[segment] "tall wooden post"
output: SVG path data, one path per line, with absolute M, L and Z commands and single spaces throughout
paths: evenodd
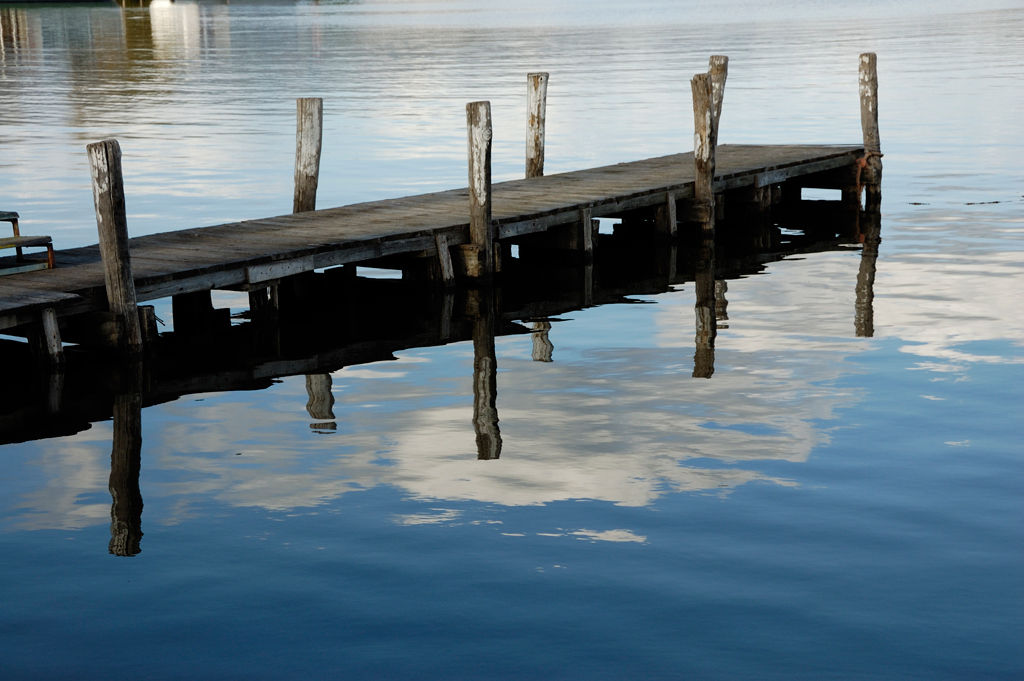
M 112 139 L 90 144 L 87 148 L 90 162 L 100 250 L 103 262 L 108 303 L 110 311 L 117 316 L 117 322 L 120 327 L 121 350 L 128 354 L 142 353 L 143 343 L 136 305 L 136 294 L 130 261 L 120 149 L 117 141 Z
M 142 362 L 135 361 L 123 369 L 127 383 L 114 398 L 113 411 L 113 434 L 109 491 L 112 498 L 109 552 L 114 555 L 128 557 L 140 554 L 141 524 L 143 501 L 139 484 L 141 465 L 142 427 L 141 415 L 142 401 Z
M 711 77 L 707 74 L 696 74 L 691 81 L 695 129 L 694 140 L 695 182 L 694 197 L 695 207 L 704 231 L 713 233 L 715 221 L 713 183 L 715 168 L 715 144 L 713 94 Z
M 322 142 L 323 98 L 298 98 L 296 102 L 297 116 L 293 213 L 297 213 L 315 210 Z M 310 417 L 322 422 L 310 424 L 312 429 L 319 430 L 330 430 L 334 428 L 332 381 L 330 374 L 308 374 L 306 378 L 306 388 L 309 399 L 306 407 Z M 273 323 L 276 319 L 264 320 Z
M 545 132 L 546 110 L 546 97 L 549 74 L 545 72 L 527 74 L 528 90 L 526 154 L 526 178 L 543 177 L 544 170 Z
M 293 213 L 315 210 L 322 141 L 322 128 L 323 102 L 322 98 L 298 98 L 296 102 L 297 110 L 296 150 L 294 179 Z
M 725 87 L 728 71 L 728 56 L 714 55 L 709 58 L 709 74 L 712 86 L 712 104 L 713 110 L 712 133 L 712 146 L 717 146 L 718 133 Z
M 466 274 L 471 277 L 484 278 L 491 276 L 495 268 L 493 229 L 491 221 L 491 165 L 492 129 L 490 105 L 488 101 L 467 103 L 468 164 L 470 211 L 470 244 L 463 248 L 466 266 Z
M 866 186 L 867 192 L 866 203 L 878 202 L 880 198 L 880 188 L 882 168 L 878 116 L 878 94 L 877 59 L 874 53 L 860 54 L 859 79 L 860 109 L 865 156 L 862 164 L 860 184 Z
M 698 257 L 695 286 L 696 346 L 693 377 L 710 378 L 714 370 L 714 347 L 716 334 L 715 293 L 714 271 L 715 267 L 715 218 L 713 184 L 715 168 L 715 105 L 713 81 L 711 74 L 696 74 L 691 81 L 694 114 L 695 206 L 701 222 L 701 242 Z

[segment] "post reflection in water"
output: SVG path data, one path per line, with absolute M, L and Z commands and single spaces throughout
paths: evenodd
M 714 246 L 714 231 L 706 231 L 702 237 L 696 261 L 695 282 L 696 351 L 694 357 L 693 377 L 710 378 L 714 372 L 714 358 L 715 340 L 717 333 L 716 310 L 716 292 Z
M 494 293 L 493 289 L 487 289 L 470 291 L 470 307 L 473 311 L 474 374 L 473 379 L 474 403 L 473 419 L 479 460 L 499 459 L 501 453 L 502 443 L 496 406 L 495 306 L 493 301 Z
M 309 425 L 315 431 L 334 431 L 337 427 L 333 410 L 335 400 L 332 390 L 332 378 L 330 374 L 307 374 L 305 378 L 306 388 L 308 399 L 306 407 L 308 415 L 317 421 Z
M 111 537 L 108 548 L 110 554 L 129 557 L 141 553 L 140 543 L 142 535 L 141 522 L 143 503 L 140 487 L 142 433 L 141 422 L 142 396 L 142 367 L 140 361 L 124 368 L 121 377 L 123 384 L 114 399 L 113 408 L 113 437 L 109 491 L 112 497 L 111 514 Z
M 867 206 L 860 219 L 862 229 L 863 245 L 861 255 L 861 261 L 857 277 L 855 311 L 855 332 L 858 337 L 874 337 L 873 312 L 874 284 L 876 272 L 876 265 L 881 237 L 880 203 L 881 197 L 879 190 L 867 191 Z
M 307 402 L 293 405 L 309 414 L 308 426 L 316 433 L 336 432 L 332 374 L 347 367 L 397 359 L 395 352 L 441 344 L 473 342 L 473 424 L 478 460 L 499 459 L 504 445 L 496 407 L 496 335 L 529 335 L 533 361 L 552 362 L 551 319 L 584 307 L 631 303 L 636 295 L 669 294 L 677 286 L 695 281 L 696 349 L 692 376 L 706 379 L 714 375 L 717 328 L 727 328 L 727 278 L 734 280 L 764 272 L 766 263 L 812 252 L 844 250 L 859 239 L 843 220 L 845 207 L 810 203 L 779 214 L 780 223 L 767 223 L 768 246 L 728 227 L 720 244 L 703 228 L 696 244 L 678 246 L 649 240 L 643 232 L 604 235 L 596 264 L 574 262 L 554 263 L 548 256 L 513 260 L 494 287 L 435 290 L 419 281 L 357 277 L 354 269 L 308 274 L 283 286 L 284 302 L 264 290 L 250 297 L 249 323 L 182 326 L 161 335 L 154 350 L 160 362 L 147 361 L 145 374 L 122 368 L 113 371 L 89 352 L 69 351 L 64 373 L 40 372 L 31 361 L 20 362 L 23 392 L 0 395 L 0 443 L 79 433 L 94 422 L 114 417 L 109 491 L 112 499 L 110 553 L 127 557 L 140 553 L 142 501 L 140 490 L 141 404 L 158 405 L 198 393 L 267 389 L 280 378 L 301 376 Z M 880 226 L 877 204 L 863 215 L 863 251 L 857 283 L 856 331 L 861 337 L 872 334 L 871 302 Z M 518 376 L 510 375 L 506 437 L 527 419 L 517 401 Z M 344 322 L 328 323 L 318 313 L 328 301 L 348 300 Z M 28 344 L 0 340 L 0 351 L 28 353 Z M 581 378 L 575 359 L 555 375 Z M 700 487 L 689 472 L 681 476 L 685 488 Z M 456 427 L 468 434 L 465 411 Z M 740 374 L 730 374 L 718 380 L 741 380 Z M 608 498 L 633 498 L 616 491 Z M 431 484 L 447 484 L 441 474 Z M 732 295 L 744 296 L 742 285 Z
M 551 323 L 546 321 L 533 322 L 531 335 L 533 344 L 532 355 L 532 360 L 542 362 L 553 362 L 552 356 L 554 347 L 549 338 L 549 332 L 551 329 Z

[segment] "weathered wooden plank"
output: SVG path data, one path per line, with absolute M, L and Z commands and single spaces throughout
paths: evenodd
M 413 196 L 134 238 L 129 241 L 138 301 L 210 288 L 258 287 L 247 275 L 261 279 L 280 272 L 303 271 L 311 267 L 331 266 L 408 253 L 437 254 L 437 236 L 445 235 L 451 247 L 470 242 L 470 230 L 466 208 L 471 192 L 465 188 Z M 668 194 L 674 192 L 679 202 L 694 197 L 695 159 L 690 152 L 531 179 L 496 183 L 491 188 L 491 224 L 501 240 L 573 223 L 586 208 L 595 218 L 666 204 Z M 72 310 L 103 309 L 105 301 L 91 297 L 106 287 L 98 246 L 57 251 L 58 270 L 0 277 L 0 311 L 9 325 L 25 323 L 22 310 L 38 310 L 49 304 L 60 317 Z M 861 146 L 783 145 L 770 146 L 724 145 L 716 148 L 713 193 L 745 186 L 767 185 L 851 165 L 864 153 Z M 11 284 L 24 282 L 21 292 L 81 294 L 75 300 L 19 297 Z

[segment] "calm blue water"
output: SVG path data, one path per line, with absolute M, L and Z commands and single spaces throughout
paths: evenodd
M 0 209 L 20 211 L 26 233 L 50 233 L 62 247 L 95 242 L 85 143 L 113 136 L 123 145 L 130 232 L 140 234 L 290 211 L 295 96 L 325 97 L 325 144 L 318 205 L 323 207 L 465 184 L 464 102 L 489 97 L 495 114 L 495 180 L 521 175 L 525 72 L 550 70 L 547 169 L 555 172 L 691 149 L 690 78 L 714 52 L 731 56 L 721 142 L 858 143 L 857 53 L 878 52 L 885 171 L 881 245 L 874 288 L 874 338 L 857 337 L 854 321 L 860 250 L 849 248 L 772 262 L 762 274 L 729 280 L 711 380 L 693 378 L 693 286 L 561 315 L 552 325 L 553 362 L 533 362 L 530 334 L 497 338 L 497 406 L 503 443 L 500 460 L 478 461 L 473 422 L 473 343 L 400 351 L 396 360 L 349 366 L 332 374 L 336 430 L 311 427 L 304 376 L 286 377 L 261 390 L 194 394 L 142 410 L 142 552 L 130 558 L 110 555 L 112 422 L 101 420 L 73 435 L 0 446 L 0 678 L 822 678 L 1019 679 L 1024 673 L 1022 452 L 1024 363 L 1024 93 L 1024 12 L 1016 2 L 962 3 L 696 2 L 394 2 L 318 4 L 157 4 L 145 8 L 0 6 Z M 244 310 L 246 297 L 223 292 L 217 304 Z M 173 327 L 167 301 L 157 311 Z

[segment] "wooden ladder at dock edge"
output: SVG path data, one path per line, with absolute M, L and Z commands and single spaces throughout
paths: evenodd
M 262 292 L 287 277 L 320 268 L 359 263 L 394 255 L 438 257 L 442 282 L 449 285 L 457 275 L 486 279 L 500 267 L 501 244 L 529 234 L 549 232 L 567 248 L 588 253 L 593 249 L 592 219 L 644 208 L 657 210 L 659 229 L 674 236 L 677 220 L 698 222 L 713 230 L 714 198 L 729 190 L 747 189 L 753 198 L 771 196 L 771 188 L 825 187 L 843 189 L 844 200 L 860 202 L 861 189 L 866 187 L 868 208 L 878 205 L 881 174 L 875 54 L 860 56 L 859 87 L 864 145 L 717 145 L 727 59 L 712 57 L 710 73 L 694 77 L 694 93 L 706 86 L 707 96 L 694 98 L 698 158 L 691 152 L 553 175 L 543 174 L 547 74 L 528 75 L 527 178 L 490 184 L 491 136 L 489 102 L 476 102 L 467 106 L 470 182 L 467 188 L 313 211 L 321 145 L 322 107 L 320 100 L 298 100 L 295 212 L 290 215 L 128 238 L 119 146 L 113 139 L 88 145 L 100 244 L 55 252 L 57 269 L 0 277 L 0 333 L 33 337 L 40 357 L 58 365 L 62 360 L 61 331 L 73 329 L 83 342 L 137 356 L 157 333 L 152 306 L 139 306 L 138 302 L 220 289 Z

